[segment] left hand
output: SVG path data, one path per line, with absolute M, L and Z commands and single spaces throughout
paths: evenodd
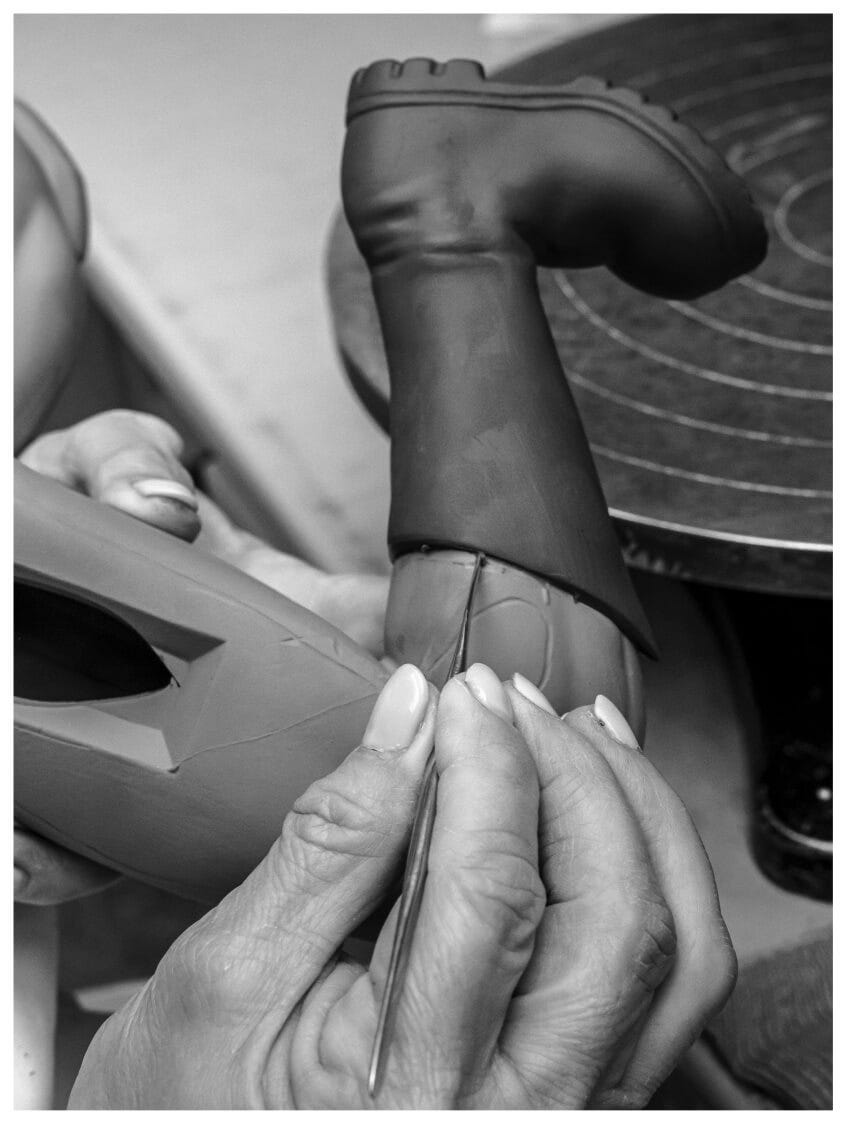
M 172 427 L 157 416 L 127 410 L 113 410 L 93 416 L 65 430 L 48 433 L 34 440 L 19 457 L 26 466 L 171 534 L 191 542 L 269 586 L 333 624 L 377 658 L 383 654 L 385 613 L 389 586 L 388 577 L 364 574 L 331 574 L 276 549 L 234 525 L 216 504 L 197 489 L 180 460 L 184 442 Z
M 130 410 L 112 410 L 92 416 L 64 430 L 50 432 L 38 437 L 21 452 L 19 460 L 29 468 L 186 541 L 193 541 L 200 531 L 199 502 L 190 476 L 180 461 L 183 445 L 181 438 L 171 426 L 158 417 Z

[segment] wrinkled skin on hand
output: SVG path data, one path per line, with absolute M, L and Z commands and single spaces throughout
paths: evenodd
M 279 841 L 249 879 L 175 942 L 140 995 L 106 1022 L 89 1049 L 70 1102 L 73 1108 L 516 1108 L 641 1107 L 732 988 L 735 966 L 708 862 L 685 808 L 641 754 L 615 740 L 589 707 L 560 720 L 509 687 L 499 700 L 488 676 L 472 669 L 436 695 L 417 686 L 415 706 L 398 696 L 397 681 L 421 675 L 405 666 L 388 683 L 374 712 L 395 706 L 409 721 L 408 746 L 380 745 L 372 731 L 334 773 L 312 785 L 285 820 Z M 368 1064 L 397 910 L 390 915 L 367 968 L 340 953 L 341 944 L 388 890 L 402 856 L 427 750 L 434 741 L 440 783 L 428 879 L 382 1089 L 373 1103 L 367 1093 Z
M 528 1107 L 641 1106 L 732 987 L 735 965 L 707 860 L 685 809 L 641 755 L 616 741 L 588 707 L 559 720 L 509 687 L 506 706 L 491 708 L 461 680 L 448 685 L 439 701 L 415 671 L 424 709 L 403 743 L 368 741 L 297 801 L 275 846 L 251 877 L 177 940 L 142 993 L 106 1022 L 90 1048 L 72 1096 L 71 1107 L 372 1107 L 365 1082 L 396 912 L 386 922 L 368 968 L 342 955 L 341 944 L 380 903 L 399 871 L 426 754 L 434 743 L 441 780 L 429 878 L 411 964 L 378 1107 Z M 381 645 L 387 581 L 325 575 L 241 532 L 192 486 L 179 462 L 180 438 L 160 419 L 118 411 L 39 439 L 23 455 L 30 466 L 190 541 L 214 552 L 332 620 L 362 642 Z M 112 875 L 71 856 L 39 864 L 32 837 L 19 833 L 27 900 L 48 902 L 95 888 Z M 394 724 L 411 715 L 407 699 Z

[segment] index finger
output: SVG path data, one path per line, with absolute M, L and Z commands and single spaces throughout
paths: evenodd
M 399 1006 L 385 1082 L 418 1088 L 429 1083 L 430 1103 L 455 1104 L 459 1092 L 477 1086 L 490 1062 L 515 987 L 531 956 L 535 933 L 544 905 L 544 889 L 537 871 L 538 785 L 536 770 L 522 737 L 512 725 L 479 703 L 462 682 L 454 679 L 442 691 L 436 731 L 436 762 L 439 773 L 437 804 L 426 884 Z M 388 941 L 380 941 L 370 968 L 378 990 L 384 971 Z

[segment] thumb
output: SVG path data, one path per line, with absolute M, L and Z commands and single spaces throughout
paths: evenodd
M 417 668 L 406 664 L 393 673 L 379 695 L 362 742 L 334 772 L 312 784 L 295 803 L 272 850 L 255 871 L 213 911 L 216 926 L 242 940 L 260 936 L 263 945 L 274 947 L 280 963 L 297 967 L 278 982 L 292 994 L 274 997 L 276 1003 L 295 1000 L 313 983 L 344 939 L 371 913 L 389 887 L 405 852 L 421 779 L 434 737 L 437 694 Z
M 182 441 L 174 429 L 160 418 L 130 410 L 113 410 L 93 416 L 66 430 L 49 433 L 35 440 L 21 455 L 20 460 L 33 470 L 49 476 L 98 500 L 187 541 L 193 541 L 199 531 L 198 503 L 190 476 L 181 463 Z

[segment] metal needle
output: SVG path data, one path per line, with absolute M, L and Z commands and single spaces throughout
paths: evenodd
M 372 1098 L 377 1094 L 384 1069 L 398 1002 L 400 997 L 426 878 L 428 855 L 435 815 L 437 779 L 434 747 L 428 756 L 414 817 L 403 883 L 397 924 L 393 940 L 385 988 L 382 998 L 371 1056 L 367 1091 Z M 456 644 L 444 684 L 465 668 L 471 611 L 478 577 L 486 557 L 479 552 L 473 569 L 469 591 Z

